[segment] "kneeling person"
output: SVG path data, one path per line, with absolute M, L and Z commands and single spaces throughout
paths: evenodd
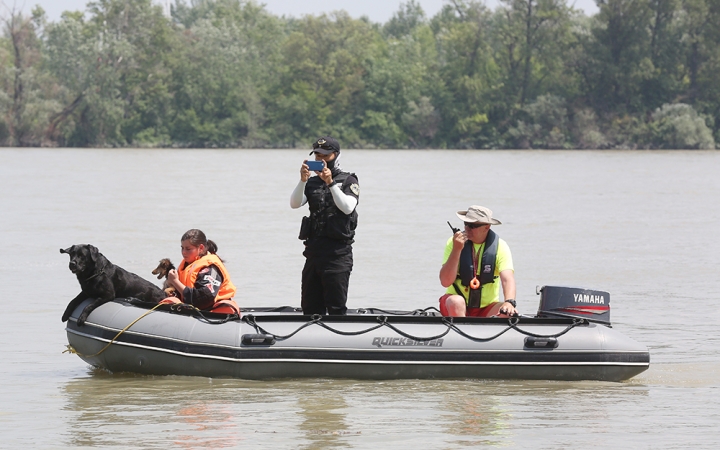
M 511 252 L 506 242 L 498 237 L 491 229 L 491 225 L 500 225 L 500 221 L 493 218 L 491 209 L 480 206 L 471 206 L 465 211 L 458 211 L 457 216 L 464 221 L 464 231 L 457 231 L 448 241 L 445 248 L 443 264 L 439 275 L 442 286 L 447 288 L 446 294 L 440 298 L 440 311 L 445 316 L 463 317 L 467 316 L 486 317 L 500 314 L 517 315 L 515 299 L 516 290 Z M 505 300 L 501 303 L 499 299 L 499 293 L 501 284 Z

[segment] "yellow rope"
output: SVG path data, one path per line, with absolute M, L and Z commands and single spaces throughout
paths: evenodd
M 78 352 L 72 345 L 68 344 L 66 349 L 61 353 L 69 353 L 76 354 L 82 357 L 94 357 L 99 355 L 105 351 L 119 336 L 140 320 L 158 308 L 161 304 L 159 303 L 151 309 L 146 312 L 132 322 L 123 329 L 103 348 L 98 352 L 92 355 L 85 355 Z

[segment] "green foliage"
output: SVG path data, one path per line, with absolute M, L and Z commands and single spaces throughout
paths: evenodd
M 11 146 L 38 146 L 44 143 L 44 130 L 49 119 L 59 105 L 52 95 L 54 86 L 51 73 L 42 70 L 41 64 L 42 52 L 42 42 L 38 35 L 41 31 L 45 16 L 42 10 L 37 8 L 33 12 L 33 16 L 28 18 L 14 12 L 4 20 L 3 27 L 4 36 L 0 43 L 0 143 Z
M 410 131 L 409 138 L 414 147 L 425 147 L 428 143 L 432 141 L 437 132 L 440 121 L 439 114 L 431 103 L 429 98 L 425 97 L 421 97 L 418 102 L 410 101 L 408 105 L 408 111 L 402 115 L 402 120 L 404 127 Z
M 563 0 L 501 0 L 502 6 L 497 9 L 493 18 L 493 31 L 497 38 L 494 49 L 496 58 L 503 70 L 503 88 L 507 103 L 523 105 L 530 99 L 547 92 L 556 91 L 560 83 L 565 82 L 563 58 L 573 40 L 570 33 L 571 25 L 571 11 Z
M 277 102 L 272 112 L 272 119 L 278 140 L 288 146 L 305 145 L 318 135 L 330 134 L 345 142 L 345 147 L 357 145 L 361 139 L 359 131 L 366 115 L 359 107 L 362 101 L 362 94 L 366 86 L 365 80 L 372 62 L 378 55 L 382 39 L 378 31 L 365 21 L 352 19 L 345 13 L 335 13 L 329 16 L 312 17 L 308 16 L 297 22 L 282 45 L 282 56 L 278 67 L 279 79 L 271 94 Z
M 65 145 L 82 146 L 306 147 L 319 134 L 333 134 L 345 148 L 714 148 L 720 128 L 720 0 L 598 0 L 599 12 L 590 18 L 570 7 L 567 0 L 503 0 L 491 11 L 482 0 L 447 1 L 439 13 L 429 19 L 416 0 L 406 0 L 386 24 L 374 24 L 341 11 L 328 15 L 291 18 L 273 16 L 256 0 L 175 0 L 168 18 L 153 0 L 94 0 L 85 11 L 65 12 L 57 22 L 49 22 L 40 7 L 27 17 L 12 13 L 2 17 L 3 34 L 0 38 L 0 144 L 11 146 Z
M 438 84 L 433 69 L 437 54 L 432 30 L 422 19 L 423 15 L 417 12 L 416 18 L 402 28 L 404 35 L 396 31 L 397 37 L 388 38 L 387 42 L 378 42 L 378 55 L 369 61 L 361 107 L 365 112 L 365 117 L 361 125 L 365 140 L 376 146 L 402 148 L 424 146 L 432 142 L 437 131 L 437 123 L 431 132 L 418 128 L 418 105 L 426 111 L 434 107 L 430 98 L 423 94 L 433 92 L 433 86 Z
M 439 137 L 435 139 L 436 145 L 467 148 L 492 146 L 492 127 L 486 127 L 479 118 L 492 116 L 493 105 L 503 103 L 504 99 L 497 95 L 503 88 L 501 70 L 493 55 L 493 35 L 491 27 L 491 13 L 482 3 L 471 1 L 455 2 L 455 10 L 445 9 L 432 23 L 438 46 L 438 65 L 439 77 L 433 99 L 439 113 L 440 121 Z
M 386 37 L 391 37 L 397 39 L 407 36 L 412 35 L 415 29 L 424 24 L 426 20 L 424 12 L 416 0 L 412 0 L 400 5 L 400 10 L 394 14 L 392 18 L 383 27 L 383 31 Z
M 644 118 L 636 116 L 624 115 L 615 117 L 607 125 L 606 135 L 608 140 L 608 147 L 616 149 L 630 149 L 647 148 L 646 144 L 648 136 L 648 126 Z
M 571 122 L 571 132 L 572 136 L 571 140 L 576 148 L 581 149 L 599 149 L 606 148 L 609 143 L 606 137 L 600 129 L 598 119 L 594 111 L 585 108 L 577 111 L 573 114 Z
M 654 148 L 681 149 L 715 149 L 715 142 L 711 131 L 707 126 L 705 118 L 697 113 L 689 104 L 667 104 L 659 108 L 653 113 L 650 125 L 651 139 Z
M 174 92 L 173 111 L 168 119 L 172 141 L 181 146 L 211 147 L 238 146 L 261 147 L 269 144 L 265 129 L 267 119 L 265 98 L 267 89 L 277 82 L 275 65 L 279 55 L 282 33 L 279 21 L 254 4 L 234 1 L 222 1 L 215 4 L 203 3 L 202 13 L 181 22 L 188 25 L 178 37 L 176 56 L 170 65 L 172 75 L 170 90 Z
M 170 53 L 171 28 L 160 7 L 153 4 L 151 0 L 100 0 L 88 5 L 92 15 L 88 22 L 79 14 L 65 14 L 59 23 L 47 26 L 46 64 L 63 88 L 59 96 L 65 106 L 50 123 L 49 136 L 69 145 L 92 146 L 122 146 L 135 143 L 135 135 L 142 131 L 145 137 L 154 129 L 153 135 L 164 135 L 163 119 L 169 95 L 166 89 L 168 73 L 163 62 Z
M 523 107 L 519 116 L 523 116 L 524 120 L 518 120 L 517 125 L 509 129 L 507 133 L 511 140 L 519 148 L 536 148 L 559 149 L 567 148 L 569 144 L 568 139 L 569 135 L 568 114 L 562 98 L 552 95 L 539 96 L 534 102 Z

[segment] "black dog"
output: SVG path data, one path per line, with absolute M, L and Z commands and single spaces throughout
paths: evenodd
M 116 298 L 132 297 L 151 302 L 158 302 L 165 298 L 164 292 L 154 284 L 113 264 L 92 245 L 84 244 L 82 245 L 74 245 L 67 249 L 60 249 L 60 253 L 66 253 L 70 255 L 69 269 L 76 275 L 81 287 L 81 292 L 68 305 L 62 317 L 63 322 L 67 321 L 73 311 L 80 303 L 89 298 L 97 298 L 93 302 L 86 306 L 77 320 L 77 325 L 82 326 L 91 312 L 99 306 Z

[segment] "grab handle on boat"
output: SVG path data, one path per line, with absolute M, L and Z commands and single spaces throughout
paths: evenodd
M 538 349 L 557 348 L 558 344 L 557 338 L 553 337 L 537 337 L 529 336 L 525 338 L 525 348 Z
M 241 338 L 242 345 L 273 345 L 276 341 L 274 335 L 264 334 L 243 334 Z

